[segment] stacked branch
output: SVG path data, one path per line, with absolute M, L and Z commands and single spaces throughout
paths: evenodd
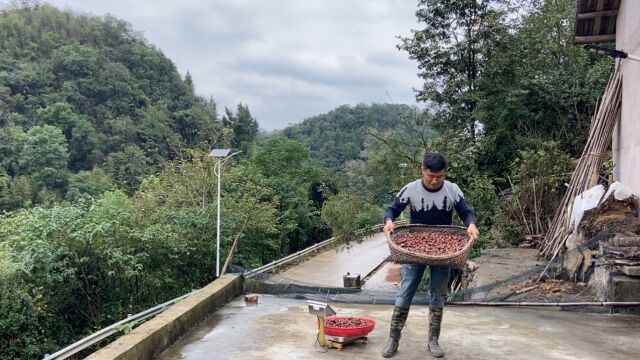
M 596 185 L 600 171 L 610 145 L 614 128 L 621 111 L 622 87 L 622 76 L 616 67 L 616 70 L 610 79 L 596 113 L 592 119 L 589 136 L 587 142 L 573 174 L 568 188 L 556 212 L 552 223 L 543 240 L 539 256 L 547 259 L 555 256 L 563 248 L 569 234 L 571 226 L 570 221 L 574 199 L 583 192 Z
M 598 244 L 598 250 L 594 251 L 596 259 L 597 257 L 596 265 L 619 265 L 640 266 L 640 237 L 634 233 L 624 234 L 619 233 L 614 238 Z

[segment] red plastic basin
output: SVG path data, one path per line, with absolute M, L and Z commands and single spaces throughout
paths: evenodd
M 334 315 L 336 316 L 325 317 L 325 325 L 327 320 L 334 319 L 344 319 L 355 318 L 361 320 L 366 320 L 370 325 L 358 327 L 342 328 L 332 327 L 324 325 L 324 331 L 326 335 L 343 337 L 360 336 L 364 336 L 371 332 L 374 328 L 376 324 L 375 320 L 371 318 L 363 316 L 344 316 Z

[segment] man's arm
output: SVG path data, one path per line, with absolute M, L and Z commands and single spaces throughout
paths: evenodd
M 393 201 L 391 205 L 385 210 L 384 215 L 383 222 L 385 225 L 383 231 L 387 233 L 393 232 L 394 230 L 393 220 L 399 216 L 406 207 L 408 203 L 408 198 L 404 203 L 399 196 L 396 196 Z M 399 193 L 402 194 L 402 191 Z
M 465 198 L 460 198 L 456 204 L 455 209 L 461 220 L 464 222 L 465 226 L 469 226 L 471 224 L 476 224 L 477 221 L 474 212 L 469 208 L 464 199 Z
M 400 198 L 396 196 L 393 201 L 391 205 L 385 210 L 384 215 L 384 224 L 389 219 L 393 221 L 393 220 L 399 216 L 406 207 L 407 203 L 408 202 L 402 202 Z
M 461 197 L 454 207 L 459 216 L 463 221 L 467 228 L 467 232 L 473 239 L 477 238 L 480 234 L 477 228 L 476 223 L 477 221 L 474 212 L 469 208 L 464 199 L 464 197 Z

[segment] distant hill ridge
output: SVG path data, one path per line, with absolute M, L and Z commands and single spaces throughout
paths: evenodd
M 312 156 L 329 166 L 337 166 L 349 160 L 357 159 L 364 148 L 364 141 L 367 127 L 379 130 L 391 129 L 396 127 L 402 116 L 408 116 L 416 109 L 406 104 L 386 104 L 373 104 L 369 105 L 361 104 L 355 106 L 343 105 L 327 113 L 314 116 L 306 119 L 299 124 L 290 126 L 282 130 L 282 134 L 286 137 L 300 141 L 309 145 Z
M 173 63 L 126 23 L 111 16 L 97 17 L 59 10 L 47 4 L 26 8 L 8 8 L 0 13 L 0 104 L 0 126 L 20 126 L 26 130 L 32 126 L 46 124 L 58 127 L 64 133 L 71 152 L 69 167 L 76 170 L 89 169 L 105 160 L 108 155 L 121 150 L 127 145 L 135 145 L 141 148 L 151 162 L 156 163 L 173 155 L 172 146 L 193 145 L 210 137 L 216 121 L 215 104 L 194 95 L 190 74 L 183 80 Z M 85 140 L 82 144 L 74 144 L 74 133 L 83 133 Z

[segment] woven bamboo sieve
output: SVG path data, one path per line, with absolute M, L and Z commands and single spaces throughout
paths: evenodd
M 418 264 L 444 266 L 460 269 L 464 268 L 468 256 L 471 250 L 474 241 L 467 235 L 466 228 L 458 226 L 425 225 L 417 224 L 410 224 L 397 226 L 387 241 L 391 254 L 392 261 L 404 264 Z M 466 244 L 464 248 L 450 255 L 434 256 L 430 256 L 405 249 L 395 244 L 394 240 L 399 236 L 406 233 L 444 233 L 459 236 L 466 240 Z

